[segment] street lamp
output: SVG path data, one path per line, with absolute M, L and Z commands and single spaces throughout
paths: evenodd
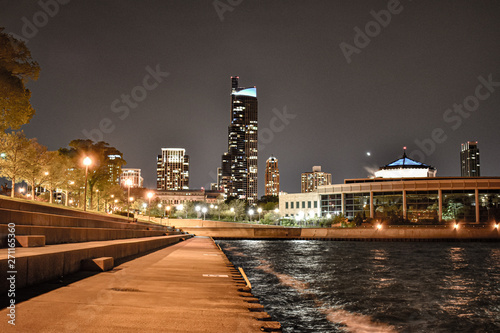
M 259 207 L 257 210 L 259 217 L 259 224 L 260 222 L 260 215 L 262 212 L 262 208 Z
M 218 205 L 216 205 L 213 207 L 217 210 L 218 214 L 218 220 L 220 220 L 220 211 Z
M 87 207 L 87 191 L 88 173 L 88 168 L 90 164 L 91 166 L 92 161 L 88 156 L 84 158 L 83 163 L 85 166 L 86 167 L 85 172 L 85 181 L 84 200 L 84 211 L 86 211 Z
M 236 217 L 235 211 L 233 207 L 230 208 L 231 213 L 233 213 L 233 221 L 235 221 L 235 215 Z
M 170 212 L 171 207 L 169 206 L 166 207 L 167 213 L 167 218 L 169 218 Z
M 197 213 L 197 217 L 198 217 L 198 213 L 201 211 L 201 207 L 200 206 L 196 206 L 195 209 Z
M 207 211 L 207 208 L 205 207 L 202 208 L 203 216 L 203 220 L 205 220 L 205 215 Z
M 99 193 L 99 189 L 96 189 L 97 195 L 97 210 L 99 213 L 99 204 L 100 198 Z
M 129 215 L 130 207 L 130 189 L 132 184 L 132 180 L 130 178 L 128 179 L 127 179 L 125 183 L 128 187 L 127 205 L 127 220 L 129 220 L 130 214 Z
M 148 222 L 150 222 L 151 218 L 151 209 L 150 205 L 151 203 L 151 199 L 153 196 L 154 195 L 153 192 L 149 192 L 147 193 L 148 201 L 149 214 Z
M 248 214 L 250 218 L 250 223 L 252 220 L 252 215 L 254 214 L 254 210 L 252 209 L 251 208 L 248 212 Z

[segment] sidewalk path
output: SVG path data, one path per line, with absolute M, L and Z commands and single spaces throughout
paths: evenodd
M 268 317 L 259 304 L 254 303 L 250 293 L 238 290 L 244 286 L 244 282 L 210 238 L 196 237 L 119 265 L 112 271 L 100 273 L 59 288 L 17 304 L 15 326 L 8 324 L 7 309 L 0 310 L 0 332 L 181 332 L 259 332 L 266 323 L 256 318 Z

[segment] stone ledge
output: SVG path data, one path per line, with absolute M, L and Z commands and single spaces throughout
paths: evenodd
M 114 261 L 113 257 L 99 257 L 101 258 L 87 259 L 83 260 L 81 264 L 81 270 L 86 271 L 99 271 L 99 272 L 112 270 L 114 266 Z
M 46 239 L 44 235 L 16 235 L 16 240 L 19 246 L 24 247 L 44 247 Z

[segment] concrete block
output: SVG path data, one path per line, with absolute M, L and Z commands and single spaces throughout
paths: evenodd
M 45 236 L 43 235 L 18 235 L 15 237 L 18 244 L 18 246 L 25 247 L 41 247 L 45 246 Z
M 43 282 L 53 279 L 57 278 L 63 275 L 64 259 L 64 253 L 60 252 L 61 253 L 54 253 L 42 255 L 28 256 L 27 285 L 28 286 Z
M 75 273 L 81 269 L 81 264 L 82 260 L 89 258 L 89 254 L 88 256 L 89 250 L 87 249 L 77 249 L 79 250 L 75 250 L 64 252 L 64 268 L 63 275 L 65 276 L 69 274 Z
M 83 260 L 81 265 L 81 269 L 87 271 L 106 271 L 111 270 L 114 266 L 114 261 L 113 257 L 99 257 L 101 258 L 87 259 Z

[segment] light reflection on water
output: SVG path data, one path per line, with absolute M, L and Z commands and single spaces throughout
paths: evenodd
M 254 293 L 274 319 L 281 322 L 286 332 L 500 332 L 500 249 L 498 243 L 410 243 L 291 241 L 248 241 L 218 241 L 234 265 L 243 267 L 252 284 Z

